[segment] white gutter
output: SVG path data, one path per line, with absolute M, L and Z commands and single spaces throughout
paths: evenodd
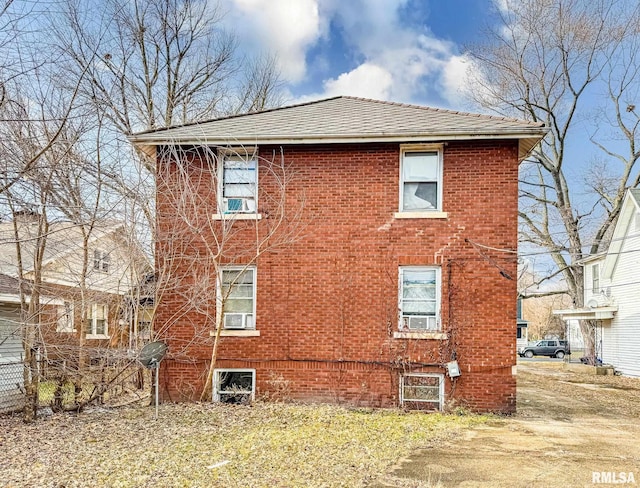
M 0 304 L 5 303 L 16 304 L 21 305 L 20 296 L 13 294 L 4 294 L 0 293 Z M 57 298 L 49 297 L 45 296 L 41 296 L 40 301 L 41 305 L 53 305 L 60 306 L 64 305 L 64 300 Z M 25 298 L 26 303 L 30 303 L 30 295 L 26 295 Z

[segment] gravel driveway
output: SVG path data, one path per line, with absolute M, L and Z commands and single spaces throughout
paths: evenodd
M 377 482 L 372 487 L 503 487 L 599 487 L 599 482 L 618 483 L 622 486 L 640 486 L 640 380 L 610 376 L 598 376 L 568 371 L 559 363 L 530 362 L 518 365 L 518 413 L 510 418 L 502 418 L 468 430 L 463 436 L 443 442 L 439 448 L 417 451 L 403 461 L 388 475 Z

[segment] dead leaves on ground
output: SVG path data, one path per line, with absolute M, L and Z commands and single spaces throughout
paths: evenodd
M 461 428 L 485 421 L 485 417 L 410 413 L 393 410 L 356 410 L 324 405 L 296 405 L 276 403 L 257 403 L 251 406 L 235 406 L 215 404 L 161 404 L 158 421 L 154 420 L 154 407 L 88 411 L 80 415 L 56 414 L 25 426 L 18 417 L 0 417 L 0 448 L 5 453 L 0 462 L 0 475 L 6 487 L 34 486 L 62 488 L 94 486 L 123 487 L 357 487 L 366 485 L 415 448 L 423 447 L 452 435 Z

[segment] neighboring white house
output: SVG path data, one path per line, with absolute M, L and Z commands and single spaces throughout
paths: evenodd
M 627 376 L 640 377 L 640 189 L 628 190 L 623 202 L 621 212 L 615 227 L 608 250 L 604 253 L 591 256 L 583 260 L 584 274 L 584 308 L 580 309 L 553 311 L 567 320 L 576 319 L 587 319 L 596 321 L 595 339 L 597 356 L 605 364 L 609 364 L 622 374 Z
M 37 339 L 42 359 L 51 359 L 51 350 L 64 351 L 59 345 L 75 351 L 81 335 L 87 346 L 93 346 L 130 344 L 133 333 L 140 329 L 124 311 L 130 294 L 150 272 L 151 268 L 139 247 L 129 242 L 121 224 L 100 222 L 90 229 L 65 221 L 50 224 L 46 237 L 46 245 L 42 261 L 39 301 L 42 311 Z M 19 408 L 23 393 L 24 356 L 23 335 L 24 330 L 22 298 L 29 304 L 31 284 L 34 278 L 34 258 L 39 232 L 36 215 L 22 214 L 13 222 L 0 222 L 0 411 Z M 16 246 L 16 226 L 20 247 L 20 255 Z M 84 246 L 83 234 L 90 233 Z M 19 295 L 22 281 L 24 296 Z
M 528 342 L 528 321 L 524 319 L 523 314 L 523 309 L 522 298 L 519 297 L 517 300 L 517 312 L 516 323 L 517 327 L 516 344 L 516 351 L 523 347 L 527 346 Z

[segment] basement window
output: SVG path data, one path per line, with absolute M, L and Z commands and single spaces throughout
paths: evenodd
M 444 374 L 413 373 L 409 373 L 400 376 L 400 402 L 401 406 L 414 410 L 423 410 L 442 411 L 444 404 Z
M 214 371 L 213 386 L 213 401 L 234 404 L 247 404 L 255 399 L 255 369 L 217 369 Z

